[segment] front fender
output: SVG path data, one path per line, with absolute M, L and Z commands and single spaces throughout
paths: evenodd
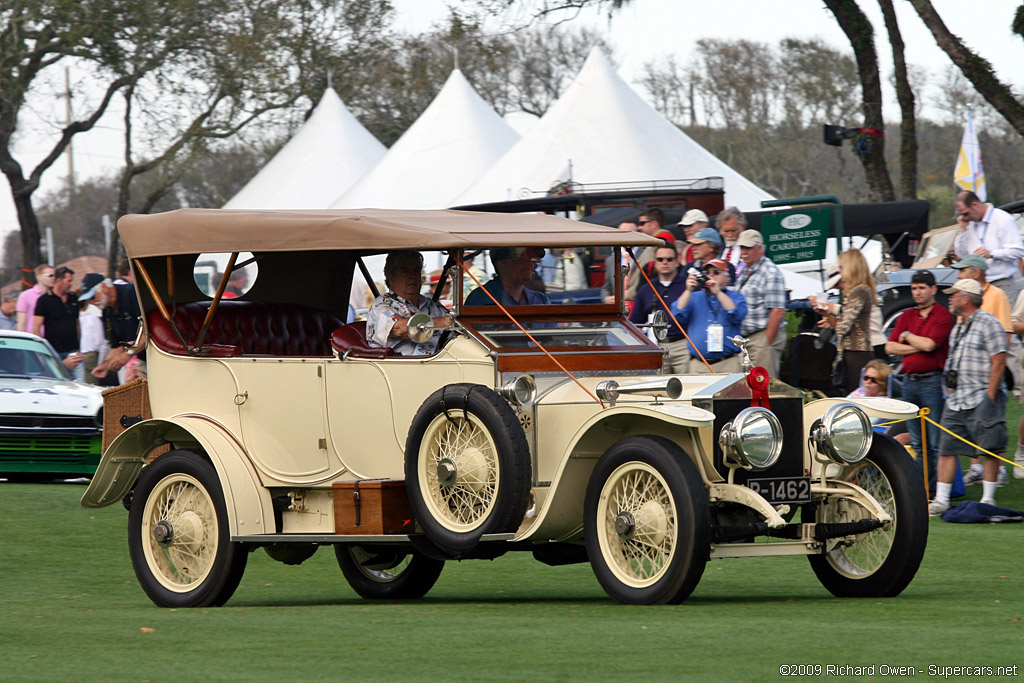
M 699 449 L 697 430 L 712 427 L 715 415 L 707 411 L 687 404 L 674 403 L 652 404 L 625 403 L 598 412 L 580 426 L 568 442 L 536 522 L 521 530 L 522 535 L 515 540 L 531 538 L 557 539 L 579 527 L 582 521 L 583 500 L 590 475 L 597 461 L 612 444 L 626 437 L 639 434 L 651 434 L 668 438 L 679 443 L 695 461 L 703 476 L 708 477 L 707 466 Z
M 231 535 L 249 535 L 276 532 L 270 492 L 263 486 L 248 456 L 237 442 L 219 425 L 204 417 L 184 415 L 173 418 L 147 420 L 134 425 L 116 438 L 104 454 L 93 478 L 81 501 L 82 506 L 88 508 L 104 507 L 120 500 L 130 491 L 146 462 L 147 455 L 156 447 L 170 442 L 176 448 L 193 448 L 206 453 L 217 472 L 224 496 Z
M 815 420 L 822 416 L 829 408 L 838 403 L 852 403 L 863 409 L 869 418 L 878 418 L 889 421 L 898 421 L 912 418 L 917 415 L 919 409 L 916 405 L 897 399 L 881 397 L 875 398 L 831 398 L 816 400 L 804 405 L 803 413 L 805 434 L 804 438 L 805 462 L 810 464 L 812 477 L 819 477 L 823 466 L 815 456 L 808 438 L 809 431 Z

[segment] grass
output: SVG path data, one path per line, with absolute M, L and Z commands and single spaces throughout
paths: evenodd
M 695 594 L 680 606 L 630 607 L 608 600 L 587 565 L 548 568 L 524 553 L 511 553 L 496 560 L 449 563 L 436 587 L 423 600 L 392 604 L 363 601 L 347 586 L 328 547 L 297 568 L 274 563 L 262 550 L 252 554 L 242 584 L 225 608 L 170 610 L 153 607 L 140 588 L 131 569 L 126 542 L 127 513 L 120 505 L 92 511 L 79 508 L 82 485 L 0 485 L 0 680 L 313 680 L 317 679 L 414 680 L 777 680 L 781 664 L 877 665 L 914 666 L 927 676 L 927 666 L 1024 666 L 1024 525 L 957 525 L 931 520 L 928 550 L 916 579 L 900 597 L 885 599 L 835 599 L 819 585 L 804 557 L 712 560 Z M 996 494 L 1000 504 L 1024 510 L 1024 480 L 1014 480 Z M 1008 414 L 1012 445 L 1022 408 L 1014 402 Z M 968 488 L 968 499 L 978 500 L 980 485 Z

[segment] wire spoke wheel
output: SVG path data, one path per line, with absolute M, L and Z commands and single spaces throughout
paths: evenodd
M 868 456 L 856 465 L 845 467 L 838 478 L 856 485 L 872 497 L 893 520 L 887 525 L 843 540 L 828 553 L 808 556 L 812 568 L 824 587 L 838 597 L 892 597 L 899 594 L 911 582 L 919 567 L 927 544 L 928 520 L 925 491 L 921 472 L 912 462 L 905 449 L 888 436 L 875 433 Z M 870 518 L 870 511 L 846 496 L 833 495 L 815 506 L 815 521 L 819 523 L 848 523 Z
M 159 482 L 146 502 L 143 514 L 143 546 L 147 561 L 156 579 L 167 589 L 179 592 L 188 590 L 208 576 L 216 556 L 218 533 L 216 513 L 210 496 L 194 477 L 180 474 L 170 476 Z
M 436 417 L 427 428 L 421 447 L 420 478 L 424 499 L 434 519 L 452 531 L 463 532 L 472 530 L 490 515 L 495 503 L 500 475 L 500 467 L 495 443 L 487 429 L 475 415 L 467 413 L 448 417 L 443 414 Z
M 530 497 L 532 471 L 529 445 L 519 419 L 507 402 L 491 389 L 477 384 L 460 383 L 448 385 L 436 391 L 423 402 L 411 424 L 405 450 L 405 475 L 410 507 L 430 546 L 449 559 L 459 558 L 476 549 L 484 535 L 514 532 L 522 523 Z
M 876 500 L 894 520 L 888 528 L 882 528 L 858 536 L 854 542 L 839 547 L 827 555 L 830 564 L 839 572 L 852 579 L 871 575 L 883 565 L 892 548 L 899 520 L 897 514 L 892 486 L 885 474 L 872 462 L 865 460 L 843 471 L 841 478 L 863 489 Z M 850 505 L 842 499 L 834 498 L 823 505 L 820 517 L 821 521 L 831 523 L 854 522 L 869 517 L 866 509 L 858 505 Z
M 662 577 L 670 565 L 677 542 L 675 504 L 664 478 L 647 463 L 634 462 L 621 465 L 607 480 L 598 505 L 598 518 L 602 521 L 598 532 L 601 539 L 603 552 L 610 568 L 623 583 L 635 587 L 649 586 Z
M 682 602 L 693 592 L 703 573 L 710 551 L 710 507 L 704 482 L 695 464 L 676 443 L 659 436 L 639 435 L 625 438 L 609 447 L 595 467 L 587 487 L 584 506 L 584 530 L 587 553 L 596 576 L 604 589 L 614 599 L 625 604 L 662 604 Z
M 216 471 L 201 455 L 187 450 L 176 450 L 160 456 L 140 471 L 129 510 L 129 553 L 140 585 L 155 604 L 167 607 L 194 607 L 223 605 L 237 588 L 247 562 L 248 548 L 243 544 L 230 541 L 225 503 Z

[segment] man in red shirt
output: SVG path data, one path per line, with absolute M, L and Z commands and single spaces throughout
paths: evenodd
M 933 274 L 927 270 L 919 270 L 911 277 L 911 291 L 916 307 L 906 311 L 898 318 L 885 348 L 886 353 L 903 357 L 899 378 L 902 384 L 901 397 L 907 401 L 930 409 L 929 419 L 940 422 L 944 405 L 945 387 L 943 372 L 949 348 L 949 338 L 954 322 L 950 311 L 935 301 L 937 288 Z M 927 424 L 927 454 L 929 487 L 934 491 L 936 483 L 936 468 L 939 433 L 937 426 Z M 921 453 L 920 420 L 912 419 L 907 424 L 912 446 L 916 452 Z

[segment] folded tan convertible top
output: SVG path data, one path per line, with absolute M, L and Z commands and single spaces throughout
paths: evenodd
M 584 246 L 658 246 L 663 241 L 636 231 L 630 233 L 611 228 L 543 214 L 515 214 L 444 210 L 339 209 L 335 210 L 255 210 L 182 209 L 170 212 L 147 215 L 127 215 L 118 220 L 118 227 L 127 255 L 132 258 L 208 252 L 346 250 L 384 251 L 396 249 L 436 250 L 463 247 L 526 246 L 557 247 Z

